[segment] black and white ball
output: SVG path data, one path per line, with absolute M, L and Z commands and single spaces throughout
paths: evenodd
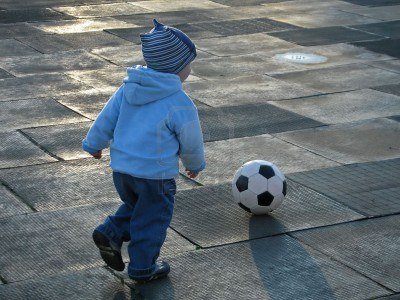
M 286 194 L 287 185 L 285 177 L 275 164 L 262 160 L 253 160 L 242 165 L 237 171 L 232 182 L 232 187 L 234 200 L 245 210 L 254 214 L 266 214 L 276 209 L 281 205 Z

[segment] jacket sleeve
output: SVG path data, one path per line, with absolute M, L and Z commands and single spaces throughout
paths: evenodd
M 172 119 L 172 126 L 179 142 L 179 156 L 185 168 L 193 172 L 197 173 L 205 169 L 206 165 L 204 151 L 203 136 L 198 115 L 197 109 L 191 101 L 191 106 L 179 106 L 173 108 Z
M 113 95 L 109 100 L 102 110 L 89 130 L 85 138 L 82 142 L 82 149 L 92 154 L 109 146 L 110 140 L 112 140 L 115 127 L 118 119 L 123 92 L 122 85 Z

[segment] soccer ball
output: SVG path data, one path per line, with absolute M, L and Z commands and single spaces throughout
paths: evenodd
M 276 209 L 281 205 L 286 194 L 287 185 L 285 177 L 281 171 L 271 162 L 260 160 L 253 160 L 242 165 L 236 172 L 232 184 L 233 197 L 236 203 L 245 210 L 254 214 L 265 214 Z

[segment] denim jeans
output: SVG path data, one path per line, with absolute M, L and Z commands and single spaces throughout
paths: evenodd
M 130 261 L 128 268 L 128 275 L 135 276 L 144 276 L 152 274 L 155 269 L 155 264 L 166 237 L 166 233 L 173 214 L 174 198 L 176 191 L 176 184 L 174 179 L 169 179 L 157 180 L 138 178 L 125 174 L 114 172 L 113 177 L 116 189 L 123 203 L 118 209 L 114 215 L 108 216 L 104 223 L 96 228 L 111 239 L 116 245 L 121 246 L 123 242 L 129 241 L 128 250 Z

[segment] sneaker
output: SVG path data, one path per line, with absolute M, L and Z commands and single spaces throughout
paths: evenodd
M 109 267 L 117 271 L 124 271 L 125 265 L 122 259 L 120 246 L 119 247 L 106 236 L 98 230 L 94 230 L 92 237 L 93 237 L 94 242 L 99 249 L 100 250 L 100 254 L 102 258 Z
M 144 283 L 157 279 L 162 278 L 167 276 L 170 271 L 170 267 L 168 263 L 164 261 L 159 261 L 161 262 L 156 262 L 156 267 L 153 273 L 149 275 L 143 276 L 135 276 L 129 275 L 130 278 L 134 280 L 138 283 Z

